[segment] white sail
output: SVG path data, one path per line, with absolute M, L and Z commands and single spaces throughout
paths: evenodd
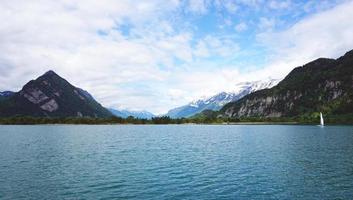
M 322 113 L 320 111 L 320 125 L 323 126 L 324 126 L 324 121 Z

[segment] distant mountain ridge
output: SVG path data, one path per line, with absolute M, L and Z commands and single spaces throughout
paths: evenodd
M 189 104 L 169 110 L 166 116 L 169 116 L 173 118 L 190 117 L 196 114 L 200 113 L 205 110 L 212 110 L 216 111 L 222 108 L 226 104 L 230 102 L 235 101 L 241 98 L 246 95 L 258 90 L 275 86 L 279 81 L 278 79 L 273 79 L 269 78 L 268 80 L 260 81 L 247 82 L 243 82 L 236 84 L 233 90 L 228 92 L 222 92 L 210 97 L 205 98 L 190 102 Z
M 289 117 L 320 112 L 325 114 L 338 115 L 353 114 L 353 50 L 348 52 L 343 56 L 337 59 L 320 58 L 300 67 L 294 69 L 276 86 L 270 89 L 260 90 L 245 96 L 238 101 L 229 103 L 222 108 L 220 112 L 224 116 L 236 118 L 243 117 Z
M 49 71 L 34 80 L 29 81 L 19 92 L 12 93 L 10 92 L 2 93 L 2 97 L 7 94 L 7 98 L 3 98 L 0 102 L 0 117 L 22 116 L 45 117 L 97 117 L 101 118 L 110 117 L 113 115 L 107 109 L 102 106 L 86 91 L 72 85 L 53 71 Z
M 118 117 L 126 118 L 130 116 L 141 119 L 150 119 L 155 116 L 154 114 L 147 111 L 135 111 L 125 110 L 121 110 L 110 108 L 109 107 L 109 111 L 114 115 Z
M 320 58 L 294 69 L 281 81 L 272 79 L 264 81 L 246 82 L 235 85 L 234 90 L 229 92 L 222 92 L 211 97 L 197 100 L 183 106 L 170 110 L 167 115 L 173 118 L 188 117 L 201 113 L 212 116 L 231 118 L 254 117 L 258 118 L 305 116 L 321 112 L 325 115 L 353 115 L 353 50 L 337 59 Z M 0 117 L 26 116 L 39 117 L 86 117 L 101 118 L 112 117 L 113 115 L 123 117 L 133 116 L 137 118 L 150 118 L 155 116 L 151 113 L 121 110 L 107 109 L 100 104 L 86 91 L 72 85 L 53 71 L 49 71 L 36 79 L 29 81 L 19 92 L 4 91 L 0 93 Z
M 3 91 L 5 92 L 0 92 L 0 96 L 2 97 L 6 97 L 10 96 L 14 94 L 14 92 L 10 91 Z
M 11 97 L 11 96 L 15 93 L 11 91 L 3 91 L 5 92 L 0 92 L 0 101 L 3 101 Z

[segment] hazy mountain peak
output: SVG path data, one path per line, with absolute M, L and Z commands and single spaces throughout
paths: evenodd
M 142 110 L 142 111 L 131 110 L 125 109 L 117 109 L 109 108 L 110 112 L 114 115 L 118 117 L 126 118 L 130 116 L 137 118 L 144 119 L 150 119 L 156 116 L 152 113 L 147 111 Z

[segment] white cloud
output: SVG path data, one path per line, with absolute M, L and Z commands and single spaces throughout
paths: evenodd
M 0 90 L 18 90 L 28 81 L 51 69 L 69 80 L 73 84 L 88 90 L 101 102 L 107 106 L 143 109 L 148 109 L 154 112 L 161 112 L 171 107 L 168 101 L 167 89 L 161 86 L 167 84 L 174 69 L 176 60 L 187 63 L 193 63 L 193 59 L 198 57 L 197 47 L 192 45 L 193 35 L 186 30 L 180 31 L 175 31 L 174 27 L 165 15 L 171 15 L 180 5 L 180 1 L 169 1 L 157 0 L 145 2 L 139 1 L 84 1 L 86 2 L 60 0 L 62 1 L 28 1 L 24 2 L 14 1 L 3 1 L 0 5 L 0 18 L 3 19 L 0 29 Z M 221 56 L 228 56 L 236 46 L 232 41 L 209 36 L 203 40 L 206 47 L 205 51 Z M 130 30 L 127 36 L 119 26 L 126 24 Z M 124 85 L 135 85 L 141 83 L 140 87 L 124 87 Z M 144 92 L 145 88 L 152 87 L 146 84 L 154 85 L 156 87 Z
M 195 13 L 199 14 L 203 14 L 207 12 L 208 11 L 208 7 L 210 2 L 209 0 L 189 0 L 189 4 L 188 6 L 189 10 Z
M 266 0 L 237 0 L 237 2 L 242 4 L 248 6 L 255 8 L 260 8 L 265 1 Z
M 258 28 L 259 27 L 261 29 L 268 31 L 273 29 L 276 25 L 276 20 L 275 18 L 271 18 L 261 17 L 259 20 Z
M 278 71 L 284 74 L 294 67 L 302 65 L 319 57 L 328 57 L 335 58 L 343 54 L 347 51 L 353 49 L 353 42 L 352 38 L 353 32 L 353 6 L 353 2 L 348 2 L 331 9 L 308 17 L 300 21 L 291 27 L 285 30 L 277 32 L 273 31 L 262 33 L 258 35 L 258 40 L 273 53 L 272 61 L 273 63 L 268 69 L 273 72 Z
M 180 105 L 182 103 L 186 103 L 192 100 L 199 98 L 203 96 L 209 96 L 224 90 L 231 90 L 233 86 L 239 79 L 237 81 L 236 77 L 238 77 L 240 73 L 236 70 L 220 69 L 212 69 L 214 70 L 202 71 L 189 70 L 187 71 L 180 71 L 171 79 L 178 82 L 176 86 L 173 91 L 182 91 L 183 97 L 175 106 Z
M 174 106 L 178 106 L 200 96 L 209 95 L 225 90 L 230 90 L 235 83 L 247 80 L 256 80 L 270 76 L 281 77 L 294 67 L 321 56 L 334 57 L 353 47 L 352 2 L 301 20 L 287 30 L 275 31 L 277 21 L 270 17 L 260 19 L 260 27 L 257 41 L 272 53 L 268 65 L 262 69 L 249 71 L 243 70 L 232 61 L 243 51 L 235 39 L 218 33 L 210 33 L 200 36 L 187 24 L 184 28 L 182 20 L 178 19 L 181 10 L 187 4 L 189 10 L 200 15 L 209 11 L 212 2 L 208 0 L 201 1 L 157 0 L 144 1 L 136 0 L 104 0 L 100 1 L 88 0 L 83 2 L 63 0 L 53 1 L 29 1 L 9 0 L 0 2 L 0 18 L 2 22 L 0 29 L 0 90 L 18 90 L 23 84 L 50 69 L 54 70 L 74 84 L 85 89 L 106 106 L 145 110 L 157 113 L 163 113 Z M 245 5 L 259 9 L 265 0 L 250 0 L 225 1 L 217 0 L 226 8 L 228 13 L 235 14 L 241 11 L 239 5 Z M 247 30 L 247 23 L 243 22 L 234 27 L 239 32 Z M 213 61 L 214 57 L 222 62 Z
M 235 30 L 238 32 L 246 31 L 248 29 L 248 25 L 244 22 L 242 22 L 240 23 L 235 26 Z
M 229 13 L 234 13 L 232 14 L 236 13 L 237 9 L 238 11 L 238 5 L 233 1 L 226 1 L 224 5 L 227 10 Z
M 273 1 L 270 1 L 268 5 L 270 7 L 268 8 L 275 9 L 285 9 L 290 7 L 291 3 L 291 1 L 289 0 L 279 0 L 281 1 L 275 0 L 271 0 Z
M 228 13 L 235 14 L 236 12 L 239 8 L 239 7 L 236 2 L 237 1 L 231 0 L 215 0 L 214 3 L 217 6 L 215 7 L 221 8 L 225 8 Z
M 305 18 L 287 29 L 280 31 L 272 31 L 273 23 L 258 35 L 257 39 L 262 46 L 268 49 L 271 53 L 268 57 L 268 61 L 263 68 L 247 71 L 229 70 L 238 68 L 236 66 L 220 68 L 221 69 L 199 72 L 187 72 L 179 74 L 177 80 L 182 80 L 179 89 L 184 91 L 185 96 L 190 98 L 184 98 L 183 101 L 185 103 L 191 100 L 199 98 L 203 96 L 210 96 L 220 91 L 232 90 L 232 86 L 238 82 L 265 79 L 270 77 L 275 78 L 283 78 L 294 68 L 321 57 L 337 58 L 353 48 L 353 41 L 351 37 L 353 34 L 353 12 L 349 12 L 353 9 L 353 2 L 347 2 L 332 9 Z M 211 54 L 206 51 L 212 48 L 203 48 L 205 56 Z
M 165 13 L 172 12 L 178 5 L 178 1 L 151 1 L 147 2 L 133 1 L 86 1 L 82 3 L 75 1 L 62 1 L 45 1 L 41 2 L 31 1 L 22 2 L 12 1 L 3 1 L 0 5 L 0 18 L 3 19 L 0 28 L 0 80 L 0 90 L 19 90 L 21 86 L 31 79 L 36 77 L 48 70 L 53 69 L 73 83 L 90 91 L 99 101 L 108 106 L 113 104 L 112 98 L 120 99 L 119 84 L 129 82 L 160 81 L 165 79 L 169 73 L 160 69 L 160 64 L 168 65 L 174 57 L 183 60 L 190 61 L 192 57 L 191 48 L 189 42 L 190 37 L 188 33 L 174 33 L 167 22 L 160 20 Z M 152 30 L 139 32 L 131 37 L 124 35 L 117 27 L 127 20 L 133 28 L 143 30 L 147 21 L 149 25 L 157 24 L 161 25 Z M 99 31 L 104 32 L 101 36 Z
M 312 13 L 321 12 L 329 9 L 333 7 L 338 4 L 345 3 L 350 1 L 352 0 L 320 0 L 319 2 L 315 1 L 308 1 L 304 2 L 303 6 L 303 10 L 308 13 Z
M 199 41 L 197 45 L 197 47 L 194 52 L 195 55 L 201 57 L 218 56 L 225 57 L 232 56 L 237 53 L 240 49 L 240 48 L 237 43 L 231 40 L 226 38 L 222 38 L 209 35 Z

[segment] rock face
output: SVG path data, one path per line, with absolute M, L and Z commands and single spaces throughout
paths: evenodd
M 301 67 L 298 67 L 293 70 L 276 86 L 270 89 L 260 90 L 248 95 L 237 101 L 227 104 L 221 109 L 221 113 L 228 117 L 288 117 L 321 111 L 327 114 L 344 114 L 353 113 L 353 50 L 336 60 L 332 59 L 320 58 Z
M 205 110 L 211 110 L 215 111 L 219 110 L 226 104 L 237 100 L 241 98 L 246 95 L 258 90 L 266 88 L 270 88 L 276 85 L 279 80 L 275 79 L 269 79 L 264 81 L 244 82 L 239 83 L 235 85 L 233 91 L 223 92 L 217 94 L 213 96 L 191 102 L 189 104 L 179 107 L 173 109 L 169 111 L 166 115 L 173 118 L 190 117 L 196 114 L 200 113 Z
M 48 71 L 43 75 L 36 79 L 29 82 L 18 92 L 12 94 L 8 97 L 0 102 L 0 117 L 21 116 L 46 117 L 109 117 L 113 115 L 98 103 L 94 99 L 89 93 L 72 85 L 67 81 L 52 71 Z

